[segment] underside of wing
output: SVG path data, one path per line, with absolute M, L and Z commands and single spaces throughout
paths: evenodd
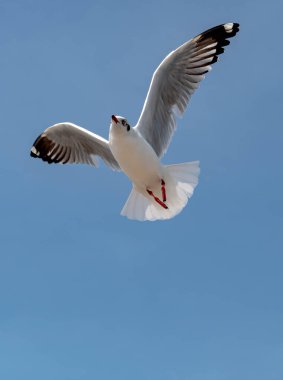
M 107 140 L 93 133 L 74 124 L 65 122 L 67 123 L 60 123 L 46 129 L 35 141 L 31 149 L 30 155 L 36 158 L 40 158 L 50 164 L 55 163 L 67 164 L 68 163 L 81 163 L 98 166 L 98 156 L 110 167 L 115 170 L 121 170 L 111 151 Z
M 182 116 L 194 91 L 198 88 L 199 84 L 204 78 L 204 74 L 211 70 L 211 65 L 218 60 L 218 56 L 224 52 L 224 47 L 231 43 L 228 39 L 236 35 L 239 30 L 239 24 L 235 23 L 227 23 L 215 27 L 204 32 L 190 40 L 168 55 L 161 63 L 154 73 L 141 115 L 136 127 L 143 136 L 153 148 L 158 156 L 162 156 L 167 149 L 176 128 L 175 116 Z

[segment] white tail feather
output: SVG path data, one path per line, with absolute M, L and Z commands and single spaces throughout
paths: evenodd
M 149 220 L 149 221 L 170 219 L 179 213 L 186 205 L 194 190 L 198 183 L 199 170 L 199 161 L 194 161 L 185 163 L 164 166 L 164 180 L 165 182 L 167 199 L 166 204 L 169 209 L 165 209 L 156 202 L 146 191 L 146 189 L 140 191 L 134 186 L 120 214 L 131 219 L 142 221 Z M 161 185 L 151 190 L 160 199 L 162 199 L 161 189 Z

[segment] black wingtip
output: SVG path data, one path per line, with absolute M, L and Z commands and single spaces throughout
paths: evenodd
M 227 44 L 226 39 L 235 36 L 239 31 L 239 23 L 226 23 L 214 27 L 207 30 L 199 35 L 200 38 L 199 41 L 200 42 L 209 38 L 211 38 L 219 41 L 222 40 L 222 42 L 223 40 L 222 46 L 226 46 L 223 43 Z
M 50 150 L 54 147 L 54 143 L 48 139 L 44 133 L 40 135 L 39 135 L 33 144 L 33 145 L 30 152 L 30 156 L 34 158 L 39 158 L 49 163 L 56 162 L 56 160 L 52 160 L 50 156 L 49 155 Z
M 196 48 L 192 55 L 194 66 L 194 68 L 204 68 L 204 72 L 198 72 L 197 74 L 191 73 L 191 75 L 197 75 L 204 74 L 208 71 L 207 68 L 213 64 L 218 61 L 218 56 L 224 53 L 225 49 L 230 43 L 229 39 L 237 34 L 239 30 L 239 23 L 225 23 L 227 24 L 222 24 L 207 30 L 194 38 Z

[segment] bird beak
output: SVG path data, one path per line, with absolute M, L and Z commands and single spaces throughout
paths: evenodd
M 114 122 L 117 123 L 119 122 L 115 115 L 112 115 L 111 117 Z

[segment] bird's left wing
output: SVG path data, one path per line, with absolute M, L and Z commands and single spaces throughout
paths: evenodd
M 74 124 L 65 122 L 63 123 L 56 124 L 46 129 L 35 141 L 31 149 L 31 156 L 33 157 L 40 158 L 49 163 L 60 163 L 64 164 L 69 163 L 83 163 L 97 166 L 97 156 L 103 159 L 106 164 L 115 170 L 120 170 L 119 164 L 114 157 L 109 147 L 109 144 L 107 140 L 89 131 Z
M 148 93 L 139 119 L 136 128 L 153 148 L 159 157 L 165 153 L 176 128 L 175 115 L 181 116 L 185 110 L 190 98 L 199 85 L 199 82 L 204 78 L 204 74 L 211 70 L 211 64 L 217 61 L 218 55 L 224 52 L 224 47 L 230 43 L 228 39 L 236 35 L 239 30 L 239 23 L 227 23 L 215 27 L 206 31 L 190 40 L 169 54 L 161 63 L 154 73 Z

